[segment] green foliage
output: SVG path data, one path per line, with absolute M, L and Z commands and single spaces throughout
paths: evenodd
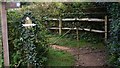
M 3 68 L 3 62 L 4 64 L 3 59 L 3 53 L 1 49 L 0 60 L 0 68 Z M 2 50 L 2 47 L 1 48 Z
M 39 66 L 39 67 L 44 65 L 46 60 L 47 60 L 47 56 L 46 58 L 47 52 L 47 44 L 45 36 L 44 37 L 45 31 L 43 25 L 41 24 L 39 20 L 35 19 L 31 13 L 32 12 L 27 12 L 23 15 L 19 13 L 15 12 L 8 12 L 8 30 L 9 42 L 10 52 L 11 66 L 15 66 L 15 65 L 19 67 L 22 66 L 27 66 L 27 64 L 32 64 L 34 66 Z M 22 25 L 23 23 L 24 25 L 26 17 L 28 17 L 33 21 L 31 22 L 37 25 L 29 28 Z
M 0 68 L 2 68 L 3 64 L 3 53 L 2 44 L 2 40 L 0 40 Z M 2 39 L 2 36 L 0 32 L 0 39 Z M 0 31 L 1 33 L 1 28 Z
M 43 16 L 46 18 L 52 17 L 56 18 L 54 17 L 58 18 L 60 16 L 64 18 L 67 17 L 78 17 L 78 18 L 82 16 L 83 16 L 83 10 L 90 7 L 95 7 L 95 4 L 97 3 L 93 3 L 81 2 L 83 3 L 79 2 L 78 3 L 74 2 L 72 3 L 68 3 L 54 2 L 56 3 L 52 2 L 53 3 L 49 2 L 50 3 L 46 2 L 44 3 L 40 2 L 38 3 L 31 3 L 31 5 L 29 6 L 23 7 L 22 11 L 24 11 L 24 9 L 26 9 L 31 11 L 37 16 L 35 17 L 39 17 L 39 18 Z M 75 14 L 70 14 L 70 13 L 74 13 Z M 76 14 L 79 13 L 81 14 Z
M 109 27 L 110 31 L 110 35 L 108 49 L 109 49 L 109 53 L 110 55 L 109 56 L 110 60 L 109 61 L 112 65 L 117 67 L 118 68 L 120 67 L 120 7 L 119 9 L 120 5 L 119 3 L 108 3 L 108 11 L 110 15 L 109 17 L 113 20 L 110 22 L 110 29 Z

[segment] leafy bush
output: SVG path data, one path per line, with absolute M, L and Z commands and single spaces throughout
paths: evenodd
M 8 12 L 8 32 L 9 40 L 10 56 L 10 60 L 11 66 L 17 66 L 17 67 L 30 65 L 38 67 L 46 65 L 45 64 L 45 62 L 47 59 L 46 54 L 47 56 L 47 44 L 46 39 L 44 35 L 45 35 L 45 29 L 39 20 L 36 20 L 31 13 L 32 12 L 27 12 L 23 15 L 19 13 L 11 11 L 12 12 Z M 32 21 L 32 23 L 36 24 L 36 26 L 30 27 L 31 28 L 25 27 L 21 24 L 24 24 L 26 17 L 29 17 Z
M 112 65 L 117 67 L 118 68 L 120 67 L 120 7 L 119 9 L 120 5 L 119 3 L 109 3 L 108 6 L 109 17 L 113 20 L 110 22 L 110 35 L 108 47 L 110 56 L 109 54 L 109 61 Z

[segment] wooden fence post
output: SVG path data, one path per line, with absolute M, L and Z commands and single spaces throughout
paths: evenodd
M 105 42 L 107 42 L 107 16 L 105 16 Z
M 8 34 L 7 21 L 7 16 L 6 12 L 7 14 L 6 9 L 6 2 L 2 2 L 1 13 L 1 19 L 2 33 L 2 38 L 3 42 L 2 40 L 3 44 L 3 48 L 4 52 L 3 50 L 4 56 L 4 66 L 8 66 L 4 68 L 9 68 L 9 52 L 8 39 Z
M 76 29 L 77 41 L 79 41 L 79 34 L 78 27 L 76 27 Z
M 59 17 L 59 35 L 63 34 L 62 33 L 62 19 L 63 18 Z

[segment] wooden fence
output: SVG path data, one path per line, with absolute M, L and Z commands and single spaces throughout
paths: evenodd
M 108 20 L 106 15 L 104 18 L 105 19 L 93 18 L 68 18 L 62 19 L 61 17 L 57 18 L 49 18 L 45 21 L 48 23 L 49 21 L 58 21 L 58 23 L 59 23 L 57 27 L 46 27 L 50 30 L 58 30 L 59 31 L 59 35 L 60 35 L 62 34 L 62 30 L 76 30 L 77 41 L 78 39 L 79 41 L 79 37 L 78 33 L 79 35 L 79 30 L 80 30 L 84 31 L 82 30 L 87 31 L 100 33 L 104 33 L 104 38 L 106 42 L 107 40 L 107 22 Z M 86 28 L 74 27 L 75 28 L 69 27 L 62 27 L 64 21 L 65 22 L 66 21 L 71 22 L 95 22 L 104 23 L 104 31 L 102 30 L 90 29 Z M 48 25 L 49 25 L 50 24 L 48 24 Z

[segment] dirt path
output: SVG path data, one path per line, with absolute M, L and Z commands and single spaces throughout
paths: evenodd
M 76 62 L 75 61 L 75 66 L 102 66 L 106 64 L 106 59 L 105 55 L 106 55 L 104 50 L 99 50 L 101 49 L 97 50 L 99 49 L 94 49 L 89 47 L 77 48 L 71 48 L 62 46 L 54 45 L 50 45 L 52 48 L 64 51 L 71 53 L 75 58 Z

